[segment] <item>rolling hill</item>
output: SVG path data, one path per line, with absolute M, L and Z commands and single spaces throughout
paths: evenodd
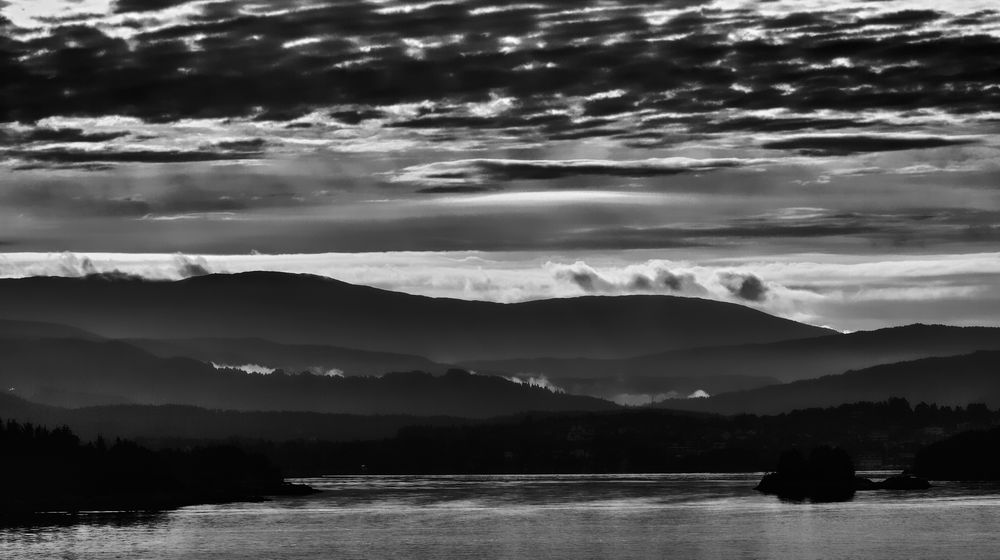
M 239 366 L 248 364 L 283 370 L 290 373 L 308 372 L 324 374 L 334 372 L 347 376 L 375 376 L 394 371 L 412 371 L 417 370 L 432 373 L 443 373 L 454 366 L 435 363 L 423 357 L 403 354 L 357 350 L 332 346 L 283 344 L 257 338 L 206 338 L 202 339 L 129 339 L 123 341 L 161 357 L 186 357 L 222 365 Z
M 188 358 L 161 358 L 120 341 L 99 342 L 67 339 L 0 339 L 0 384 L 8 393 L 38 402 L 71 407 L 126 403 L 143 404 L 183 404 L 215 409 L 297 411 L 360 414 L 402 414 L 432 416 L 484 417 L 530 411 L 589 411 L 615 409 L 615 404 L 594 398 L 557 393 L 495 377 L 474 375 L 458 370 L 449 371 L 442 377 L 420 372 L 389 373 L 381 377 L 342 377 L 311 375 L 258 375 L 232 369 L 219 370 L 208 364 Z
M 927 357 L 965 354 L 979 350 L 1000 350 L 1000 328 L 982 327 L 962 327 L 917 324 L 834 336 L 823 336 L 761 344 L 682 349 L 623 359 L 608 360 L 547 358 L 464 362 L 461 366 L 484 372 L 503 371 L 546 375 L 557 384 L 565 378 L 668 378 L 707 379 L 722 376 L 747 376 L 792 381 L 840 373 L 848 370 Z
M 542 356 L 565 357 L 620 358 L 679 348 L 756 343 L 830 335 L 836 332 L 775 317 L 745 306 L 701 299 L 665 296 L 582 297 L 507 304 L 416 296 L 349 284 L 323 277 L 266 272 L 198 276 L 178 281 L 152 281 L 120 276 L 92 276 L 80 278 L 38 277 L 0 280 L 0 317 L 67 324 L 110 338 L 188 339 L 193 338 L 261 338 L 287 344 L 314 344 L 423 356 L 440 364 L 468 360 L 521 358 Z
M 720 394 L 710 398 L 666 401 L 657 404 L 663 408 L 730 414 L 742 413 L 775 414 L 803 408 L 824 407 L 864 401 L 881 401 L 893 397 L 905 398 L 912 403 L 924 402 L 950 406 L 982 403 L 992 408 L 1000 407 L 1000 351 L 982 351 L 958 356 L 926 358 L 918 360 L 882 365 L 855 371 L 745 391 Z
M 0 419 L 10 419 L 53 427 L 67 425 L 85 439 L 93 439 L 97 436 L 166 441 L 179 440 L 226 440 L 231 438 L 278 441 L 299 440 L 346 441 L 381 439 L 395 436 L 399 429 L 408 426 L 443 426 L 468 424 L 474 420 L 441 416 L 355 415 L 307 412 L 247 411 L 215 410 L 183 405 L 108 405 L 74 408 L 64 408 L 31 402 L 15 396 L 0 394 Z

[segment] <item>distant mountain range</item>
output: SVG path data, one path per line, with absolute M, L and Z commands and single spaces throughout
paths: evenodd
M 583 297 L 507 304 L 416 296 L 345 283 L 324 277 L 267 272 L 216 274 L 169 282 L 108 275 L 79 278 L 36 277 L 0 280 L 0 317 L 72 325 L 109 338 L 189 339 L 196 338 L 261 338 L 284 344 L 328 345 L 361 350 L 422 356 L 437 363 L 536 357 L 622 358 L 681 348 L 759 343 L 838 334 L 829 330 L 775 317 L 745 306 L 695 298 L 660 296 Z
M 664 408 L 731 414 L 741 413 L 772 414 L 813 407 L 824 407 L 864 401 L 881 401 L 893 397 L 902 397 L 915 404 L 922 402 L 944 405 L 966 405 L 972 403 L 982 403 L 992 408 L 1000 407 L 1000 351 L 983 351 L 964 355 L 928 358 L 912 361 L 880 365 L 856 371 L 745 391 L 720 394 L 711 398 L 665 401 L 657 406 Z
M 185 405 L 110 405 L 69 408 L 40 404 L 9 395 L 0 394 L 0 419 L 10 419 L 53 427 L 68 425 L 84 439 L 93 439 L 97 436 L 166 441 L 185 440 L 224 440 L 232 438 L 279 441 L 298 440 L 346 441 L 383 439 L 395 436 L 400 428 L 408 426 L 448 426 L 470 424 L 473 420 L 442 416 L 378 415 L 357 415 L 303 412 L 251 411 L 214 410 Z
M 496 377 L 473 375 L 457 370 L 438 376 L 420 372 L 389 373 L 380 377 L 343 377 L 312 375 L 252 374 L 233 369 L 219 370 L 209 364 L 188 358 L 161 358 L 121 341 L 94 341 L 57 339 L 0 339 L 0 385 L 9 393 L 37 402 L 69 407 L 127 403 L 146 404 L 184 404 L 216 409 L 324 412 L 358 414 L 404 414 L 430 416 L 484 417 L 530 411 L 590 411 L 615 409 L 615 404 L 594 398 L 557 393 Z
M 0 319 L 0 338 L 13 339 L 54 339 L 102 340 L 102 337 L 78 328 L 57 324 L 43 322 Z
M 203 276 L 175 282 L 155 282 L 117 275 L 0 280 L 0 383 L 8 392 L 38 402 L 71 407 L 119 404 L 176 404 L 218 409 L 367 414 L 443 415 L 476 418 L 529 411 L 612 410 L 615 402 L 642 405 L 670 397 L 662 406 L 718 412 L 769 412 L 898 396 L 941 403 L 993 398 L 991 380 L 978 374 L 953 378 L 949 369 L 933 373 L 914 365 L 885 367 L 918 367 L 919 383 L 896 371 L 891 383 L 880 381 L 885 371 L 873 366 L 930 357 L 955 356 L 982 350 L 1000 351 L 1000 328 L 918 325 L 844 334 L 774 317 L 743 306 L 693 298 L 658 296 L 588 297 L 505 304 L 422 297 L 357 286 L 317 276 L 259 272 Z M 234 369 L 248 365 L 314 375 L 253 375 Z M 567 395 L 507 380 L 516 378 L 563 388 Z M 846 377 L 823 377 L 863 368 L 876 372 L 871 379 L 854 371 Z M 487 376 L 450 372 L 454 364 Z M 780 382 L 816 378 L 819 385 Z M 710 399 L 683 399 L 708 393 Z
M 403 354 L 358 350 L 333 346 L 284 344 L 258 338 L 205 338 L 201 339 L 130 339 L 123 341 L 161 357 L 187 357 L 215 364 L 233 366 L 258 365 L 291 373 L 309 372 L 320 374 L 340 374 L 348 376 L 375 376 L 394 371 L 422 371 L 432 373 L 443 373 L 455 366 L 436 363 L 423 357 Z
M 1000 328 L 929 325 L 918 324 L 835 336 L 822 336 L 760 344 L 684 349 L 614 360 L 548 358 L 465 362 L 461 366 L 481 372 L 515 372 L 534 375 L 546 375 L 553 383 L 562 387 L 588 387 L 586 394 L 602 395 L 611 390 L 652 393 L 665 391 L 672 387 L 680 393 L 701 389 L 712 393 L 754 388 L 779 382 L 813 378 L 876 365 L 936 356 L 957 355 L 982 350 L 1000 350 Z M 607 380 L 616 380 L 610 387 Z

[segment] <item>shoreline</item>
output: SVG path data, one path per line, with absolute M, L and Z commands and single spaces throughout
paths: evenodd
M 82 514 L 121 514 L 160 513 L 189 506 L 226 504 L 241 502 L 264 502 L 276 497 L 312 495 L 321 491 L 304 484 L 286 481 L 278 487 L 249 488 L 244 491 L 195 494 L 162 493 L 139 496 L 65 496 L 13 501 L 7 499 L 0 507 L 0 527 L 34 522 L 40 520 L 73 517 Z

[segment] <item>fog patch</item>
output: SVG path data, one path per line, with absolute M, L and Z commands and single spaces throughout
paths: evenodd
M 268 375 L 274 373 L 277 369 L 257 364 L 244 364 L 240 365 L 226 364 L 220 364 L 212 361 L 211 364 L 216 370 L 238 370 L 248 374 L 261 375 Z
M 342 378 L 346 377 L 345 373 L 343 370 L 336 368 L 329 368 L 322 366 L 313 366 L 306 369 L 309 374 L 322 377 L 333 377 Z
M 710 394 L 703 390 L 699 389 L 685 396 L 685 395 L 677 391 L 671 391 L 656 393 L 621 393 L 613 395 L 608 399 L 620 405 L 637 407 L 651 405 L 669 400 L 709 398 Z
M 555 385 L 544 375 L 537 376 L 529 374 L 516 374 L 518 375 L 503 378 L 518 385 L 524 385 L 532 387 L 542 388 L 554 393 L 566 393 L 564 389 Z

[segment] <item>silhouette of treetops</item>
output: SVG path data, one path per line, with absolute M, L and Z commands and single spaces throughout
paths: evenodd
M 776 471 L 765 475 L 755 489 L 762 492 L 790 499 L 809 499 L 815 501 L 834 501 L 850 499 L 856 490 L 855 470 L 853 462 L 845 450 L 828 446 L 820 446 L 811 450 L 808 456 L 804 457 L 798 449 L 786 450 L 780 456 Z
M 173 450 L 153 451 L 126 440 L 106 441 L 103 437 L 84 444 L 67 426 L 54 429 L 9 420 L 0 424 L 0 488 L 0 520 L 8 520 L 39 512 L 69 512 L 85 510 L 154 510 L 193 504 L 254 499 L 261 495 L 298 492 L 305 489 L 285 483 L 280 471 L 262 456 L 249 454 L 233 446 L 202 447 L 181 451 Z
M 642 409 L 590 413 L 568 412 L 531 413 L 483 419 L 401 416 L 361 416 L 290 412 L 233 412 L 178 406 L 109 406 L 75 409 L 47 407 L 0 395 L 0 415 L 50 426 L 68 424 L 85 441 L 101 433 L 135 440 L 149 449 L 194 448 L 225 443 L 266 457 L 292 477 L 358 473 L 383 474 L 654 472 L 753 472 L 773 469 L 782 450 L 793 447 L 806 450 L 823 443 L 841 447 L 861 469 L 910 469 L 913 455 L 927 444 L 972 428 L 986 429 L 1000 422 L 1000 413 L 981 405 L 954 407 L 920 404 L 913 406 L 901 399 L 804 410 L 773 416 L 740 415 L 729 417 L 711 414 Z
M 474 422 L 431 425 L 419 423 L 400 429 L 394 437 L 364 441 L 317 441 L 291 438 L 281 442 L 241 441 L 246 448 L 264 454 L 295 476 L 362 473 L 377 474 L 705 472 L 753 472 L 773 469 L 781 451 L 790 447 L 809 449 L 823 442 L 841 448 L 866 469 L 902 469 L 911 467 L 912 454 L 922 447 L 968 425 L 989 426 L 1000 415 L 981 406 L 957 407 L 911 406 L 905 400 L 895 399 L 886 402 L 845 405 L 837 408 L 805 410 L 777 416 L 740 415 L 735 417 L 645 409 L 596 413 L 535 413 Z
M 767 494 L 775 494 L 784 499 L 820 501 L 839 501 L 851 499 L 856 491 L 865 490 L 923 490 L 931 487 L 927 480 L 905 472 L 877 482 L 856 475 L 853 461 L 847 452 L 842 449 L 829 446 L 814 447 L 806 458 L 797 449 L 785 450 L 780 456 L 776 471 L 765 474 L 755 489 Z
M 914 463 L 914 470 L 916 474 L 935 480 L 996 481 L 1000 480 L 1000 427 L 987 430 L 975 430 L 963 432 L 925 447 L 917 453 Z

